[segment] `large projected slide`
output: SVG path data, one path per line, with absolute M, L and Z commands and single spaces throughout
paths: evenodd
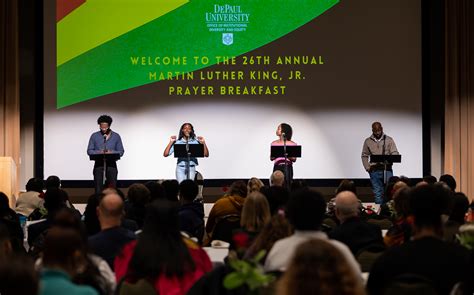
M 381 121 L 386 133 L 394 138 L 404 162 L 395 166 L 395 173 L 418 178 L 422 173 L 421 86 L 421 14 L 419 0 L 382 1 L 294 0 L 279 1 L 161 0 L 59 0 L 45 4 L 45 68 L 44 175 L 55 174 L 66 180 L 91 180 L 93 163 L 89 161 L 86 151 L 90 134 L 98 130 L 96 120 L 103 113 L 113 117 L 112 129 L 121 135 L 125 150 L 124 156 L 118 163 L 119 179 L 153 179 L 174 178 L 176 160 L 162 155 L 170 137 L 177 134 L 182 123 L 192 122 L 197 135 L 205 137 L 211 156 L 200 161 L 198 169 L 206 179 L 231 179 L 269 176 L 273 166 L 269 156 L 271 142 L 277 138 L 275 132 L 279 124 L 284 122 L 293 126 L 293 140 L 302 146 L 302 157 L 294 165 L 294 178 L 367 178 L 360 159 L 363 140 L 371 134 L 370 124 L 374 121 Z

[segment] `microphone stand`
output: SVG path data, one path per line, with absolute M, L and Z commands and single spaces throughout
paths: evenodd
M 290 189 L 290 183 L 288 171 L 288 165 L 287 160 L 288 156 L 287 151 L 286 139 L 286 135 L 284 134 L 282 135 L 283 139 L 283 145 L 285 161 L 284 163 L 285 165 L 285 179 L 287 184 L 287 188 Z
M 103 184 L 102 182 L 103 188 L 105 187 L 106 179 L 106 171 L 107 167 L 106 160 L 106 142 L 107 136 L 105 133 L 103 136 L 104 141 L 103 156 Z
M 384 160 L 384 185 L 388 184 L 387 183 L 387 164 L 388 164 L 387 160 Z M 382 155 L 385 155 L 385 143 L 386 135 L 384 134 L 383 140 L 383 144 Z
M 189 139 L 190 138 L 186 137 L 186 149 L 187 155 L 186 168 L 187 180 L 191 179 L 190 178 L 190 158 L 189 143 Z

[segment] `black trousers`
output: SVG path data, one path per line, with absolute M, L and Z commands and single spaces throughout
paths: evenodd
M 105 187 L 103 184 L 103 176 L 104 168 L 103 166 L 99 166 L 94 168 L 93 171 L 95 190 L 96 194 L 101 192 L 103 188 L 110 187 L 116 187 L 117 183 L 117 179 L 118 173 L 117 167 L 107 167 L 106 174 L 106 178 Z
M 291 164 L 289 165 L 287 165 L 288 174 L 287 176 L 285 170 L 285 166 L 284 164 L 280 164 L 278 165 L 274 165 L 273 172 L 277 171 L 278 170 L 282 172 L 285 176 L 285 183 L 287 186 L 291 186 L 291 183 L 293 179 L 293 168 Z

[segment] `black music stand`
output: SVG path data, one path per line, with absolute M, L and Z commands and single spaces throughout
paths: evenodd
M 103 161 L 103 168 L 104 166 L 103 175 L 103 181 L 102 185 L 105 185 L 106 178 L 107 162 L 108 161 L 116 161 L 120 159 L 121 157 L 119 153 L 101 153 L 97 154 L 89 155 L 89 159 L 92 161 Z
M 394 163 L 401 163 L 401 155 L 399 154 L 397 155 L 370 155 L 370 163 L 382 163 L 384 166 L 384 184 L 388 183 L 387 182 L 386 176 L 387 168 L 388 165 L 392 165 Z
M 186 160 L 186 168 L 187 180 L 191 179 L 190 174 L 190 158 L 203 158 L 204 156 L 204 145 L 199 143 L 200 144 L 175 144 L 174 147 L 174 157 L 177 158 L 185 158 Z
M 285 180 L 287 184 L 287 186 L 289 189 L 291 184 L 290 181 L 288 171 L 288 163 L 287 159 L 290 158 L 300 158 L 301 156 L 301 151 L 302 149 L 300 145 L 283 145 L 281 146 L 271 146 L 271 152 L 270 157 L 273 158 L 277 158 L 284 157 L 285 159 Z

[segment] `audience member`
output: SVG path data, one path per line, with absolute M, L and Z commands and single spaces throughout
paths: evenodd
M 44 195 L 44 203 L 42 207 L 36 209 L 28 216 L 28 220 L 33 221 L 44 219 L 48 218 L 52 213 L 47 210 L 55 211 L 61 208 L 66 206 L 65 200 L 69 199 L 66 191 L 56 188 L 50 188 Z
M 270 220 L 271 216 L 268 202 L 264 195 L 257 191 L 251 193 L 246 197 L 242 211 L 240 223 L 241 228 L 234 231 L 233 236 L 234 240 L 238 235 L 246 235 L 243 243 L 238 241 L 237 242 L 233 241 L 231 248 L 239 250 L 243 254 L 263 228 Z
M 29 217 L 30 220 L 35 220 L 46 219 L 42 221 L 28 226 L 28 242 L 30 246 L 31 246 L 37 237 L 43 232 L 50 227 L 53 219 L 56 213 L 61 209 L 66 207 L 64 200 L 66 199 L 64 196 L 66 192 L 60 189 L 50 189 L 45 193 L 45 197 L 44 208 L 46 209 L 44 213 L 35 210 Z
M 408 187 L 408 186 L 405 182 L 401 181 L 397 181 L 392 187 L 391 191 L 389 192 L 390 200 L 380 206 L 380 215 L 390 219 L 393 221 L 397 219 L 396 212 L 394 204 L 394 199 L 397 191 L 401 189 L 401 188 Z
M 305 180 L 301 179 L 293 179 L 291 182 L 290 191 L 296 191 L 302 189 L 307 189 L 309 187 Z
M 270 271 L 284 271 L 287 267 L 292 256 L 297 246 L 307 240 L 315 238 L 322 240 L 327 240 L 339 249 L 346 258 L 351 266 L 352 271 L 356 274 L 360 275 L 360 269 L 349 248 L 341 242 L 333 240 L 329 240 L 326 234 L 320 231 L 320 229 L 326 208 L 326 203 L 322 195 L 318 192 L 307 189 L 296 192 L 291 195 L 288 204 L 287 212 L 289 220 L 295 228 L 295 233 L 291 236 L 278 241 L 274 244 L 265 262 L 265 270 Z
M 113 273 L 107 262 L 100 257 L 96 255 L 89 253 L 87 246 L 87 238 L 86 231 L 79 217 L 74 211 L 68 208 L 63 208 L 56 213 L 52 223 L 52 227 L 43 233 L 37 240 L 39 243 L 43 237 L 42 243 L 35 244 L 33 251 L 36 252 L 40 252 L 36 264 L 39 269 L 44 267 L 43 257 L 47 247 L 46 240 L 51 231 L 58 229 L 72 230 L 76 232 L 81 238 L 79 247 L 80 251 L 75 254 L 78 262 L 78 267 L 75 273 L 71 278 L 72 282 L 82 285 L 87 285 L 92 287 L 100 294 L 111 294 L 115 288 L 115 278 Z
M 179 218 L 180 230 L 185 232 L 191 236 L 197 238 L 200 244 L 201 243 L 204 235 L 204 208 L 203 204 L 199 202 L 194 202 L 198 194 L 198 185 L 192 180 L 184 180 L 179 184 L 180 192 L 180 199 L 181 205 L 178 214 Z
M 260 189 L 264 186 L 263 182 L 259 179 L 255 177 L 253 177 L 248 181 L 247 186 L 248 190 L 248 194 L 249 194 L 255 191 L 260 191 Z
M 469 207 L 469 200 L 465 194 L 461 192 L 456 192 L 452 198 L 452 209 L 448 221 L 444 223 L 443 238 L 446 241 L 450 241 L 452 242 L 456 240 L 456 236 L 459 232 L 459 227 L 465 223 L 465 216 L 468 211 Z
M 445 175 L 440 176 L 439 181 L 445 183 L 451 190 L 451 191 L 455 192 L 457 185 L 455 178 L 451 175 L 447 174 L 443 174 Z
M 336 216 L 335 215 L 335 207 L 336 195 L 342 192 L 347 191 L 351 192 L 357 195 L 357 193 L 356 186 L 354 182 L 350 180 L 345 179 L 340 182 L 340 183 L 338 187 L 335 192 L 335 196 L 328 201 L 327 206 L 327 210 L 326 215 L 330 218 L 336 222 L 338 221 Z M 359 199 L 359 208 L 361 212 L 363 208 L 362 202 Z
M 0 192 L 0 224 L 2 224 L 7 228 L 9 237 L 10 244 L 14 252 L 24 252 L 23 243 L 23 237 L 24 237 L 22 228 L 20 224 L 20 220 L 18 216 L 9 206 L 9 200 L 7 196 L 2 192 Z
M 90 286 L 80 286 L 73 283 L 70 278 L 77 275 L 78 270 L 82 268 L 83 258 L 82 260 L 83 242 L 79 234 L 74 229 L 56 228 L 52 228 L 46 237 L 42 263 L 44 268 L 41 274 L 41 288 L 40 295 L 72 294 L 91 295 L 98 295 L 99 293 Z
M 149 189 L 150 193 L 150 202 L 152 202 L 156 200 L 165 199 L 166 199 L 166 192 L 164 188 L 159 182 L 155 181 L 149 181 L 145 183 L 145 186 Z
M 205 251 L 192 241 L 182 236 L 179 231 L 178 210 L 176 203 L 167 201 L 156 201 L 147 207 L 147 213 L 144 225 L 143 232 L 139 235 L 138 240 L 132 242 L 125 246 L 121 254 L 115 260 L 115 267 L 117 282 L 123 279 L 132 283 L 144 279 L 152 284 L 158 294 L 185 294 L 194 283 L 205 273 L 212 269 L 212 265 Z
M 411 189 L 407 187 L 403 187 L 395 193 L 393 206 L 395 213 L 395 219 L 393 223 L 393 226 L 389 229 L 384 237 L 384 242 L 387 247 L 390 247 L 403 244 L 405 242 L 410 240 L 412 233 L 413 222 L 413 218 L 410 206 Z
M 265 250 L 265 255 L 261 262 L 264 263 L 268 254 L 270 250 L 273 246 L 276 241 L 287 237 L 293 234 L 293 231 L 292 227 L 285 217 L 279 214 L 275 214 L 256 237 L 253 242 L 247 250 L 244 257 L 249 259 L 254 257 L 260 250 Z
M 211 234 L 216 224 L 216 220 L 221 217 L 228 215 L 236 215 L 240 216 L 247 193 L 247 186 L 245 182 L 241 181 L 235 181 L 231 186 L 227 195 L 217 200 L 210 211 L 205 229 L 206 229 L 207 234 Z
M 436 177 L 431 175 L 428 175 L 423 177 L 422 181 L 428 184 L 434 184 L 438 181 Z
M 54 175 L 50 176 L 45 180 L 45 188 L 47 192 L 50 189 L 60 189 L 61 187 L 61 181 L 59 177 Z M 73 204 L 72 203 L 69 199 L 69 197 L 66 193 L 64 196 L 66 198 L 64 201 L 67 207 L 70 208 L 74 208 Z
M 241 217 L 241 225 L 244 230 L 249 233 L 258 234 L 265 225 L 267 223 L 270 221 L 271 216 L 268 202 L 264 195 L 257 191 L 250 194 L 246 197 L 243 207 Z
M 93 253 L 103 258 L 109 265 L 112 270 L 115 256 L 119 253 L 124 245 L 136 238 L 135 233 L 121 226 L 124 213 L 124 206 L 122 198 L 116 194 L 108 194 L 102 198 L 97 209 L 97 215 L 100 223 L 101 231 L 98 233 L 88 238 L 88 243 L 89 247 Z
M 128 201 L 125 205 L 125 211 L 127 220 L 128 219 L 134 220 L 138 225 L 142 229 L 145 216 L 145 207 L 150 201 L 150 192 L 146 186 L 139 183 L 135 183 L 130 186 L 128 192 L 127 197 Z
M 26 192 L 20 194 L 19 198 L 16 201 L 16 206 L 15 210 L 17 214 L 27 217 L 36 209 L 42 208 L 44 203 L 43 184 L 43 180 L 39 178 L 32 178 L 27 181 L 26 187 Z
M 38 294 L 39 285 L 37 272 L 35 271 L 33 261 L 28 257 L 21 255 L 10 255 L 7 257 L 2 257 L 0 252 L 0 294 L 5 295 L 34 295 Z M 0 244 L 1 242 L 1 233 L 0 235 Z
M 6 258 L 13 252 L 12 245 L 10 238 L 10 234 L 8 229 L 7 226 L 2 223 L 0 223 L 0 260 Z
M 288 268 L 279 281 L 277 287 L 276 295 L 309 294 L 342 295 L 361 295 L 365 294 L 364 286 L 361 277 L 354 273 L 351 263 L 347 260 L 345 255 L 335 246 L 330 242 L 319 239 L 310 239 L 297 246 L 295 253 L 289 264 Z
M 161 183 L 165 191 L 165 195 L 167 200 L 174 202 L 176 202 L 178 201 L 179 189 L 179 183 L 178 181 L 173 179 L 174 180 L 166 180 Z
M 45 189 L 47 190 L 52 188 L 56 188 L 57 189 L 61 188 L 61 181 L 59 177 L 54 175 L 50 175 L 45 181 Z
M 335 210 L 335 214 L 341 224 L 338 226 L 329 233 L 329 237 L 339 241 L 347 245 L 354 255 L 355 255 L 361 250 L 369 246 L 378 246 L 383 248 L 384 246 L 381 229 L 376 225 L 368 223 L 360 219 L 360 205 L 359 200 L 353 192 L 349 191 L 343 191 L 336 195 Z
M 441 215 L 443 210 L 442 205 L 445 199 L 449 194 L 446 189 L 438 185 L 428 185 L 415 188 L 412 192 L 409 204 L 414 216 L 414 233 L 411 241 L 406 241 L 403 245 L 389 249 L 376 260 L 371 270 L 367 285 L 370 294 L 383 294 L 398 277 L 403 274 L 409 274 L 424 278 L 432 283 L 432 287 L 440 294 L 448 294 L 456 283 L 466 281 L 472 270 L 468 266 L 470 255 L 468 250 L 458 245 L 442 241 L 442 226 Z
M 289 196 L 289 192 L 286 188 L 279 186 L 271 186 L 269 187 L 265 186 L 261 188 L 260 192 L 266 197 L 269 204 L 270 210 L 270 214 L 272 215 L 276 214 L 279 210 L 283 210 L 283 212 L 286 208 L 286 205 L 288 201 Z
M 283 172 L 279 170 L 275 170 L 271 175 L 270 180 L 270 186 L 275 186 L 284 187 L 285 185 L 285 177 Z

